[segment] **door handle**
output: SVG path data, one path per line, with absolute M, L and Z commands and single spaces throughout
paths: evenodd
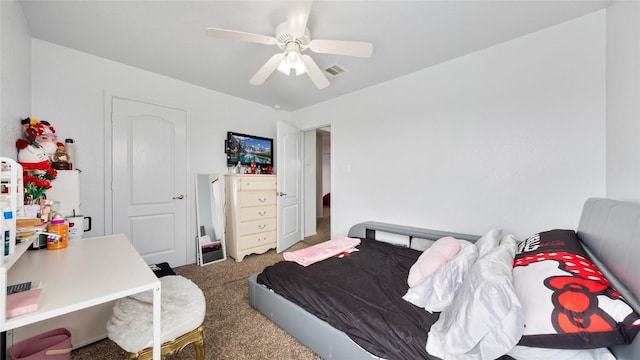
M 278 192 L 277 195 L 283 197 L 281 196 L 286 196 L 287 194 L 282 192 Z
M 184 199 L 185 196 L 182 194 L 179 195 L 174 197 L 172 198 L 174 199 Z

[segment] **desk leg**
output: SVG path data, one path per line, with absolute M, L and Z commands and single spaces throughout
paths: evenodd
M 159 283 L 158 287 L 153 290 L 153 359 L 157 360 L 161 360 L 161 355 L 160 351 L 161 345 L 161 287 Z
M 4 331 L 0 333 L 0 359 L 4 360 L 8 358 L 7 353 L 8 348 L 6 332 Z

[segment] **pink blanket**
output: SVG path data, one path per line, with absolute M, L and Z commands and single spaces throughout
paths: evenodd
M 302 249 L 290 252 L 284 252 L 283 255 L 284 259 L 288 261 L 293 261 L 305 267 L 309 265 L 326 259 L 346 251 L 360 244 L 361 240 L 356 238 L 342 237 L 338 237 L 335 239 L 329 240 L 325 242 Z

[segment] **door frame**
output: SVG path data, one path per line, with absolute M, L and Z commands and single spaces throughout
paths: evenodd
M 152 105 L 166 107 L 184 111 L 186 115 L 185 136 L 187 146 L 185 150 L 187 175 L 186 184 L 191 184 L 195 181 L 191 169 L 189 144 L 190 138 L 190 123 L 191 113 L 187 107 L 177 105 L 132 94 L 128 94 L 120 91 L 105 90 L 103 106 L 104 141 L 104 223 L 105 235 L 113 235 L 113 221 L 112 182 L 113 178 L 112 165 L 112 143 L 113 139 L 112 134 L 112 113 L 113 99 L 116 98 L 146 103 Z M 195 204 L 191 204 L 195 201 L 193 194 L 194 189 L 190 186 L 186 186 L 185 195 L 187 199 L 186 220 L 187 242 L 186 246 L 187 258 L 187 264 L 196 262 L 196 250 L 195 241 L 188 241 L 188 239 L 195 239 L 196 229 L 191 229 L 190 220 L 195 218 Z
M 303 144 L 302 154 L 303 160 L 307 158 L 304 134 L 308 131 L 315 130 L 326 127 L 331 127 L 330 146 L 331 150 L 330 157 L 330 187 L 333 197 L 334 183 L 334 155 L 334 126 L 333 121 L 329 121 L 329 122 L 316 125 L 306 128 L 300 128 L 303 134 L 302 138 Z M 308 200 L 305 195 L 303 197 L 302 204 L 303 232 L 303 238 L 305 229 L 304 228 L 305 222 L 304 220 L 306 216 Z M 334 238 L 333 228 L 334 230 L 334 206 L 330 206 L 330 218 L 331 238 Z M 303 181 L 303 188 L 307 188 L 307 179 L 304 170 L 304 163 L 301 169 Z M 317 219 L 317 210 L 313 208 Z

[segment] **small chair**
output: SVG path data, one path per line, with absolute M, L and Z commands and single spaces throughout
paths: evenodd
M 206 310 L 205 298 L 200 288 L 191 281 L 181 276 L 165 276 L 161 278 L 161 355 L 163 360 L 166 356 L 179 352 L 189 344 L 194 344 L 196 360 L 204 360 L 205 356 L 204 338 L 203 334 L 204 330 L 203 322 Z M 141 360 L 152 359 L 153 328 L 152 323 L 152 294 L 150 290 L 142 293 L 123 298 L 116 301 L 111 319 L 107 323 L 108 337 L 124 350 L 129 353 L 126 359 L 136 359 Z

